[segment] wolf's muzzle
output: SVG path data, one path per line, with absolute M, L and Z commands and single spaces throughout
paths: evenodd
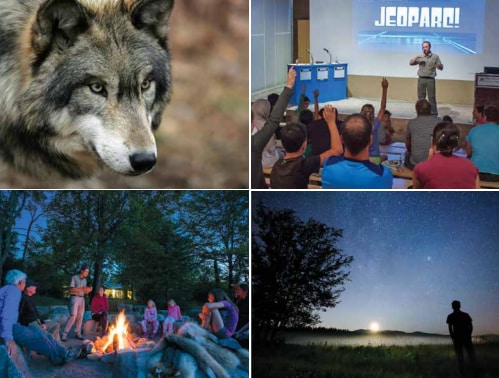
M 156 162 L 156 157 L 154 153 L 136 153 L 129 156 L 131 165 L 135 172 L 135 174 L 141 174 L 146 172 L 150 170 L 155 166 Z

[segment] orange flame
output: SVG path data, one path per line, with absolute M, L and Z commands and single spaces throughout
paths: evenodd
M 121 350 L 125 348 L 125 339 L 128 334 L 127 328 L 128 324 L 126 321 L 125 310 L 122 310 L 117 317 L 116 322 L 114 326 L 110 326 L 108 336 L 108 340 L 102 349 L 104 352 L 113 342 L 115 334 L 118 340 L 118 345 L 116 349 Z

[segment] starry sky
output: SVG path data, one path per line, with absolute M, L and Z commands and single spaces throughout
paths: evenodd
M 289 192 L 261 191 L 252 193 L 252 207 L 260 200 L 266 205 L 276 209 L 293 209 L 302 220 L 313 218 L 335 228 L 343 228 L 344 234 L 338 245 L 345 254 L 355 257 L 350 269 L 350 280 L 340 298 L 341 303 L 321 315 L 322 326 L 353 330 L 369 328 L 371 322 L 378 322 L 382 330 L 416 331 L 447 334 L 446 316 L 452 312 L 451 305 L 453 299 L 461 300 L 462 311 L 469 313 L 473 320 L 475 335 L 499 333 L 499 193 L 480 191 L 387 192 L 361 191 L 338 192 L 314 191 Z

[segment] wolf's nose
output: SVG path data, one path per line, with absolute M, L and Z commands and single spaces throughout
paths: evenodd
M 154 153 L 137 153 L 130 155 L 130 161 L 131 165 L 135 172 L 140 173 L 144 173 L 148 171 L 153 168 L 156 163 L 156 157 Z

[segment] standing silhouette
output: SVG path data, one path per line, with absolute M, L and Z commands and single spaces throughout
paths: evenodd
M 475 371 L 475 357 L 471 337 L 473 329 L 472 320 L 470 314 L 460 311 L 461 303 L 455 299 L 452 303 L 453 313 L 449 314 L 447 318 L 447 322 L 450 335 L 453 341 L 454 347 L 458 361 L 459 370 L 462 375 L 465 376 L 464 353 L 462 352 L 466 349 L 473 371 Z

